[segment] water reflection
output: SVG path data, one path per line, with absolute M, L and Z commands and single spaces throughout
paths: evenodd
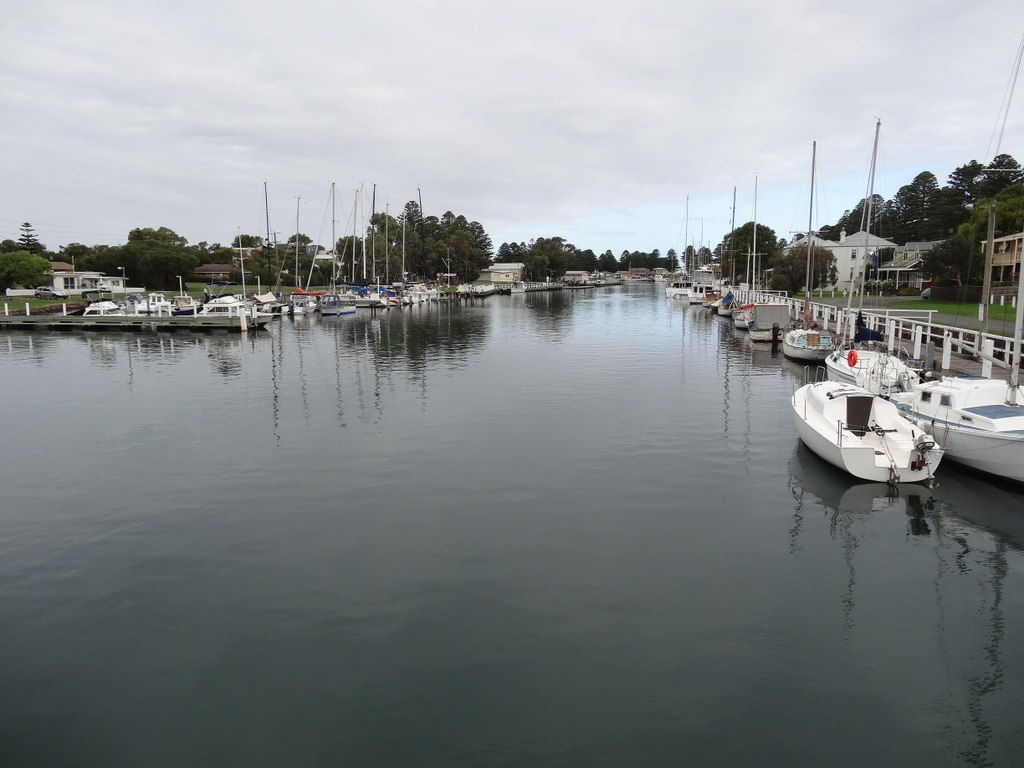
M 946 679 L 938 681 L 931 705 L 959 724 L 942 729 L 950 751 L 967 765 L 999 765 L 989 752 L 1006 699 L 1005 627 L 1006 583 L 1011 571 L 1007 554 L 1020 551 L 1024 538 L 1019 489 L 994 487 L 967 473 L 944 470 L 935 488 L 855 482 L 799 445 L 790 460 L 790 490 L 795 501 L 790 552 L 800 553 L 799 538 L 808 534 L 808 514 L 820 510 L 827 515 L 829 537 L 839 544 L 846 576 L 841 597 L 844 632 L 853 633 L 859 598 L 880 598 L 860 580 L 872 581 L 879 566 L 903 574 L 890 588 L 916 595 L 921 602 L 914 612 L 929 611 L 935 620 L 933 636 L 914 650 L 922 658 L 935 655 Z M 880 529 L 901 516 L 905 521 L 904 538 L 908 546 L 894 551 L 874 539 Z M 893 562 L 879 563 L 879 550 L 914 564 L 917 568 L 893 567 Z M 961 620 L 964 601 L 971 603 L 974 620 L 965 625 Z M 912 642 L 908 636 L 895 636 L 894 643 Z M 876 606 L 868 604 L 866 613 L 874 612 Z

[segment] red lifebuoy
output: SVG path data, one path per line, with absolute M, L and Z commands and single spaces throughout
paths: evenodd
M 854 350 L 850 350 L 847 354 L 847 362 L 850 367 L 854 367 L 857 362 L 857 352 Z

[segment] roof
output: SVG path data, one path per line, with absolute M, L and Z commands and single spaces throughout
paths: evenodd
M 890 262 L 884 263 L 879 266 L 879 270 L 906 270 L 915 269 L 920 266 L 922 259 L 919 255 L 912 255 L 897 259 Z

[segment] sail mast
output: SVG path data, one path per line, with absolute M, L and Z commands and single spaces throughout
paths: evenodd
M 812 291 L 812 268 L 811 249 L 813 230 L 813 216 L 814 194 L 816 155 L 816 141 L 812 143 L 812 157 L 809 210 L 809 216 L 807 234 L 807 241 L 806 276 L 807 276 L 806 291 L 808 296 Z

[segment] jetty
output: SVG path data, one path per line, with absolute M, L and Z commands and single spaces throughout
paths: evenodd
M 0 330 L 36 330 L 74 332 L 84 331 L 137 333 L 150 332 L 170 332 L 207 333 L 216 332 L 243 333 L 264 328 L 270 318 L 266 316 L 243 313 L 227 316 L 175 315 L 162 314 L 114 315 L 103 315 L 89 316 L 61 313 L 19 314 L 8 314 L 5 306 L 5 313 L 0 316 Z

